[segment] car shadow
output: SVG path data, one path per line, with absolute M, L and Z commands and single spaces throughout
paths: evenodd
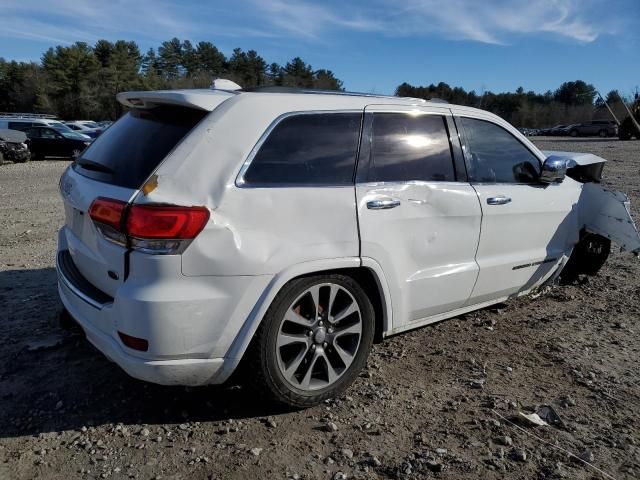
M 0 271 L 0 336 L 3 340 L 0 353 L 0 437 L 22 436 L 108 424 L 177 424 L 196 421 L 216 421 L 275 415 L 286 411 L 252 394 L 248 396 L 246 388 L 240 384 L 250 382 L 250 372 L 239 384 L 237 379 L 228 385 L 191 388 L 158 386 L 131 378 L 114 363 L 110 362 L 85 339 L 80 329 L 62 330 L 56 321 L 61 307 L 57 292 L 56 274 L 53 268 Z

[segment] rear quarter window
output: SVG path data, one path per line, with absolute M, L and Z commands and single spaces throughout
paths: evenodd
M 135 189 L 139 188 L 167 155 L 209 112 L 187 108 L 163 106 L 145 110 L 135 109 L 131 110 L 96 139 L 91 144 L 74 164 L 74 168 L 81 174 L 99 181 L 123 187 Z
M 289 116 L 280 121 L 268 135 L 251 161 L 250 165 L 242 177 L 242 184 L 254 186 L 313 185 L 337 186 L 353 184 L 353 180 L 362 114 L 358 113 L 319 113 L 317 114 L 298 114 Z

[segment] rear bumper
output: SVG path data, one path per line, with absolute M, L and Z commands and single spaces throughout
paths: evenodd
M 133 377 L 141 380 L 164 385 L 188 385 L 192 386 L 216 383 L 216 378 L 223 368 L 225 362 L 223 358 L 201 359 L 180 359 L 156 360 L 144 359 L 128 354 L 117 340 L 112 336 L 101 331 L 95 324 L 95 318 L 99 315 L 105 317 L 110 315 L 111 305 L 105 306 L 98 310 L 95 306 L 87 302 L 82 293 L 73 287 L 58 269 L 58 288 L 60 297 L 65 307 L 84 331 L 88 340 L 109 359 L 117 364 L 127 373 Z
M 132 275 L 111 297 L 95 289 L 74 266 L 70 257 L 66 263 L 64 253 L 57 256 L 58 291 L 62 302 L 70 314 L 83 329 L 89 341 L 106 356 L 135 378 L 163 385 L 187 385 L 191 386 L 223 383 L 239 363 L 239 358 L 224 358 L 231 344 L 239 336 L 243 325 L 269 279 L 260 277 L 186 277 L 180 274 L 180 257 L 147 256 L 132 260 L 132 271 L 137 271 L 146 281 Z M 123 344 L 118 335 L 118 331 L 149 341 L 149 350 L 145 352 L 133 350 Z M 66 237 L 62 231 L 59 237 L 59 252 L 66 252 Z M 155 262 L 151 268 L 145 262 Z

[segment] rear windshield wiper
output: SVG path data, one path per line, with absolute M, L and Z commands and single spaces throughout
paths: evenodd
M 89 170 L 112 174 L 116 172 L 114 170 L 102 164 L 86 159 L 81 158 L 76 161 L 77 165 L 87 170 Z

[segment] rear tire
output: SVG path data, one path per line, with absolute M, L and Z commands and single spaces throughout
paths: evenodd
M 257 377 L 252 378 L 253 386 L 276 402 L 295 408 L 309 407 L 340 394 L 350 386 L 366 363 L 373 341 L 375 328 L 374 310 L 370 300 L 362 288 L 353 278 L 339 274 L 324 274 L 296 279 L 285 285 L 273 301 L 252 341 L 248 354 L 248 365 L 252 374 Z
M 578 134 L 577 130 L 571 130 L 569 133 L 570 136 L 573 137 L 577 137 L 578 135 Z
M 608 136 L 608 135 L 607 131 L 603 129 L 599 131 L 599 136 L 602 138 L 604 138 Z

